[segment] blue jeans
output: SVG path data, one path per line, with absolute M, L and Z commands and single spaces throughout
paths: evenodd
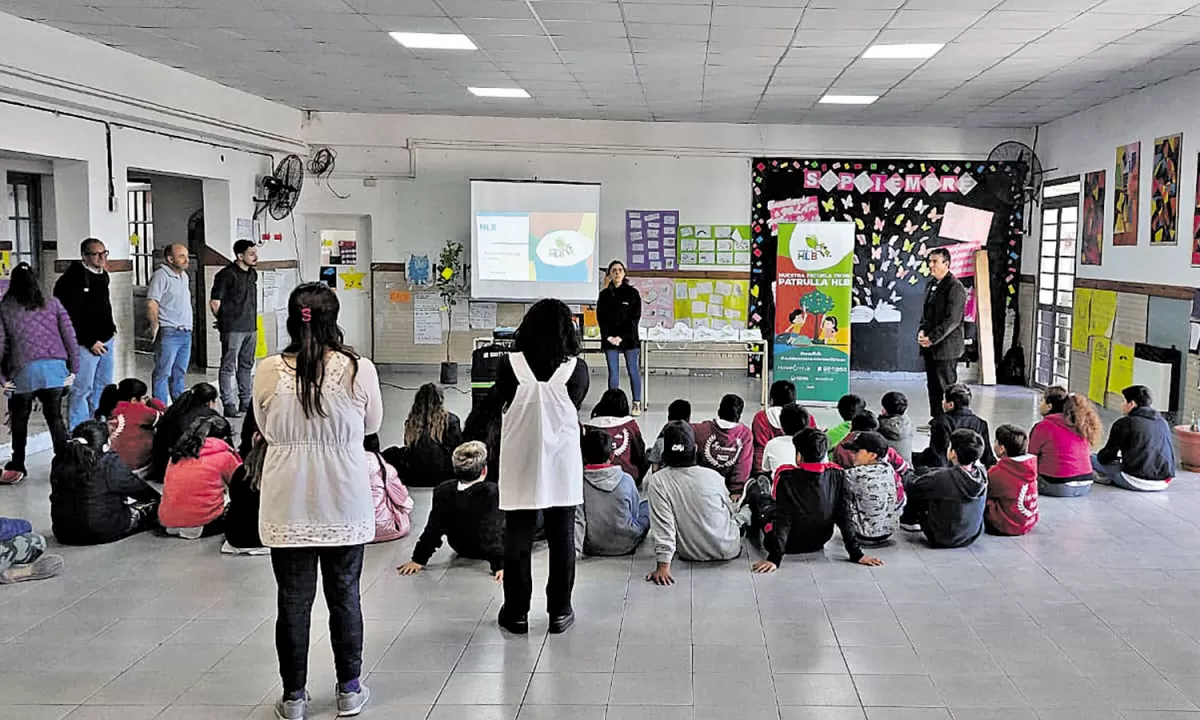
M 152 376 L 153 393 L 155 398 L 166 404 L 183 393 L 185 389 L 185 377 L 190 357 L 192 341 L 192 331 L 188 329 L 161 327 L 155 343 L 155 365 Z
M 104 387 L 113 382 L 114 362 L 114 338 L 104 344 L 108 352 L 103 355 L 95 355 L 89 347 L 80 346 L 78 350 L 79 358 L 79 370 L 69 392 L 68 429 L 72 429 L 92 416 L 96 410 Z
M 1091 458 L 1092 466 L 1095 472 L 1103 476 L 1103 482 L 1127 490 L 1138 492 L 1154 492 L 1166 490 L 1169 483 L 1162 481 L 1141 480 L 1135 477 L 1132 482 L 1124 473 L 1122 462 L 1119 458 L 1110 464 L 1106 465 L 1100 462 L 1097 454 L 1093 454 Z
M 640 349 L 614 350 L 605 350 L 608 373 L 608 389 L 620 388 L 619 367 L 619 356 L 623 354 L 625 358 L 627 368 L 630 378 L 633 402 L 642 402 L 642 379 L 640 369 Z

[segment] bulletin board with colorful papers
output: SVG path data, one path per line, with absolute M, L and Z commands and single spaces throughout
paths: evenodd
M 680 225 L 678 240 L 678 266 L 680 270 L 748 270 L 751 263 L 751 229 L 749 225 Z
M 680 279 L 675 281 L 675 320 L 694 327 L 709 327 L 717 329 L 729 326 L 739 330 L 746 327 L 747 299 L 749 288 L 749 280 Z

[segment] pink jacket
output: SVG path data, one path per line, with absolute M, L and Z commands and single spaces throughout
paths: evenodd
M 1092 474 L 1091 449 L 1088 441 L 1073 431 L 1067 424 L 1062 414 L 1049 414 L 1034 426 L 1031 432 L 1027 452 L 1038 457 L 1037 467 L 1040 475 L 1053 478 L 1070 478 Z
M 411 526 L 410 514 L 415 504 L 405 486 L 400 480 L 397 471 L 391 465 L 381 461 L 378 455 L 372 452 L 367 452 L 367 461 L 375 510 L 376 526 L 374 542 L 386 542 L 405 537 L 410 533 Z

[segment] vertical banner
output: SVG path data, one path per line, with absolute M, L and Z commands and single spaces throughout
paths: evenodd
M 793 381 L 799 402 L 835 403 L 843 395 L 849 393 L 851 296 L 854 266 L 855 224 L 846 222 L 779 224 L 776 264 L 776 310 L 774 379 Z
M 1114 199 L 1113 242 L 1114 246 L 1137 246 L 1140 164 L 1140 141 L 1116 148 L 1116 157 L 1114 181 Z

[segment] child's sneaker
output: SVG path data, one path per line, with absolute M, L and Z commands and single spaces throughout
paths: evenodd
M 58 555 L 48 554 L 40 557 L 32 563 L 18 564 L 12 566 L 0 573 L 0 584 L 6 584 L 46 579 L 58 575 L 64 566 L 64 558 Z
M 275 715 L 278 720 L 305 720 L 307 713 L 310 697 L 308 693 L 304 692 L 302 697 L 295 699 L 287 699 L 286 695 L 276 702 L 275 707 Z
M 909 532 L 921 532 L 923 527 L 918 523 L 902 523 L 898 524 L 902 530 Z
M 357 681 L 357 691 L 349 692 L 343 692 L 341 686 L 336 687 L 336 693 L 338 710 L 337 717 L 346 717 L 357 716 L 365 707 L 370 697 L 370 693 L 369 688 Z

